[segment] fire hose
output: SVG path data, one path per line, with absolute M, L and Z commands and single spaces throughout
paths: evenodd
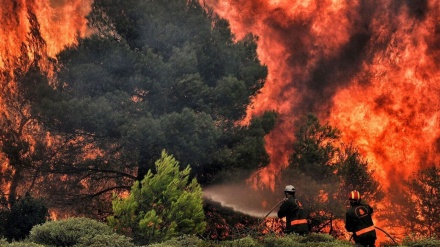
M 272 212 L 277 206 L 286 200 L 286 198 L 285 198 L 280 201 L 274 206 L 273 207 L 264 217 L 262 220 L 262 222 L 260 224 L 265 221 L 263 220 L 266 219 Z
M 396 242 L 395 240 L 391 235 L 381 228 L 376 226 L 374 226 L 375 228 L 376 229 L 381 231 L 387 235 L 395 244 L 397 244 L 397 240 Z M 353 236 L 354 235 L 352 235 L 349 240 L 350 242 L 351 240 Z
M 384 230 L 376 226 L 375 227 L 375 228 L 381 231 L 387 235 L 396 245 L 397 243 L 393 237 Z

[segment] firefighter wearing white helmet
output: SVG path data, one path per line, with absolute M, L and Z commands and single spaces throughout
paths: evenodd
M 286 197 L 277 214 L 279 218 L 286 217 L 286 227 L 284 230 L 285 233 L 296 233 L 301 235 L 305 235 L 309 233 L 309 228 L 306 214 L 300 202 L 296 199 L 295 194 L 296 190 L 293 185 L 287 185 L 284 190 L 285 196 Z

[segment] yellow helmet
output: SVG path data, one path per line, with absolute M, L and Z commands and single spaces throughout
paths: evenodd
M 359 191 L 355 190 L 354 190 L 350 192 L 349 195 L 349 200 L 352 201 L 360 202 L 361 198 L 361 195 Z

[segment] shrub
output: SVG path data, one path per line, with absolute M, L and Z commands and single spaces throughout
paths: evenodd
M 264 247 L 264 245 L 260 243 L 255 239 L 252 239 L 254 238 L 248 236 L 243 238 L 230 241 L 226 241 L 224 245 L 222 246 L 233 247 Z
M 298 243 L 300 237 L 299 236 L 294 234 L 290 234 L 285 237 L 269 236 L 265 238 L 264 238 L 263 242 L 265 247 L 290 247 L 301 246 L 299 242 Z
M 44 247 L 44 245 L 41 245 L 36 243 L 24 241 L 25 242 L 13 242 L 9 243 L 6 239 L 0 239 L 0 247 Z
M 273 236 L 269 236 L 263 239 L 264 247 L 344 247 L 353 246 L 353 244 L 346 241 L 340 241 L 327 234 L 312 233 L 312 234 L 306 236 L 302 236 L 294 234 L 289 234 L 283 237 Z
M 300 242 L 334 242 L 335 240 L 336 239 L 332 236 L 328 234 L 324 234 L 312 233 L 302 238 L 301 238 Z
M 29 236 L 30 240 L 36 243 L 47 245 L 60 246 L 72 246 L 77 245 L 81 237 L 87 237 L 92 238 L 96 235 L 104 234 L 109 235 L 113 233 L 112 229 L 107 225 L 91 219 L 85 218 L 70 218 L 65 220 L 47 222 L 41 225 L 35 226 L 31 231 Z
M 403 245 L 409 247 L 436 247 L 440 246 L 440 241 L 439 239 L 431 238 L 425 238 L 427 239 L 411 240 L 406 239 L 403 241 Z
M 204 246 L 204 241 L 196 236 L 192 235 L 184 235 L 182 236 L 173 238 L 165 241 L 161 243 L 156 243 L 148 245 L 150 247 L 189 247 L 200 246 Z
M 131 239 L 125 236 L 117 234 L 113 234 L 109 235 L 105 234 L 97 234 L 99 235 L 91 236 L 93 237 L 87 236 L 83 237 L 79 239 L 78 244 L 74 246 L 77 247 L 103 247 L 101 246 L 110 247 L 135 247 L 134 243 L 131 242 Z
M 19 199 L 11 208 L 9 211 L 2 211 L 0 218 L 2 218 L 1 224 L 5 224 L 4 233 L 8 240 L 21 240 L 26 238 L 29 234 L 31 229 L 36 225 L 44 223 L 49 217 L 48 209 L 45 205 L 41 199 L 34 199 L 28 192 L 24 197 Z

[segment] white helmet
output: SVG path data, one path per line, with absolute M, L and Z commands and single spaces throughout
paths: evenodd
M 294 193 L 295 191 L 295 187 L 292 185 L 287 185 L 285 188 L 284 192 Z

